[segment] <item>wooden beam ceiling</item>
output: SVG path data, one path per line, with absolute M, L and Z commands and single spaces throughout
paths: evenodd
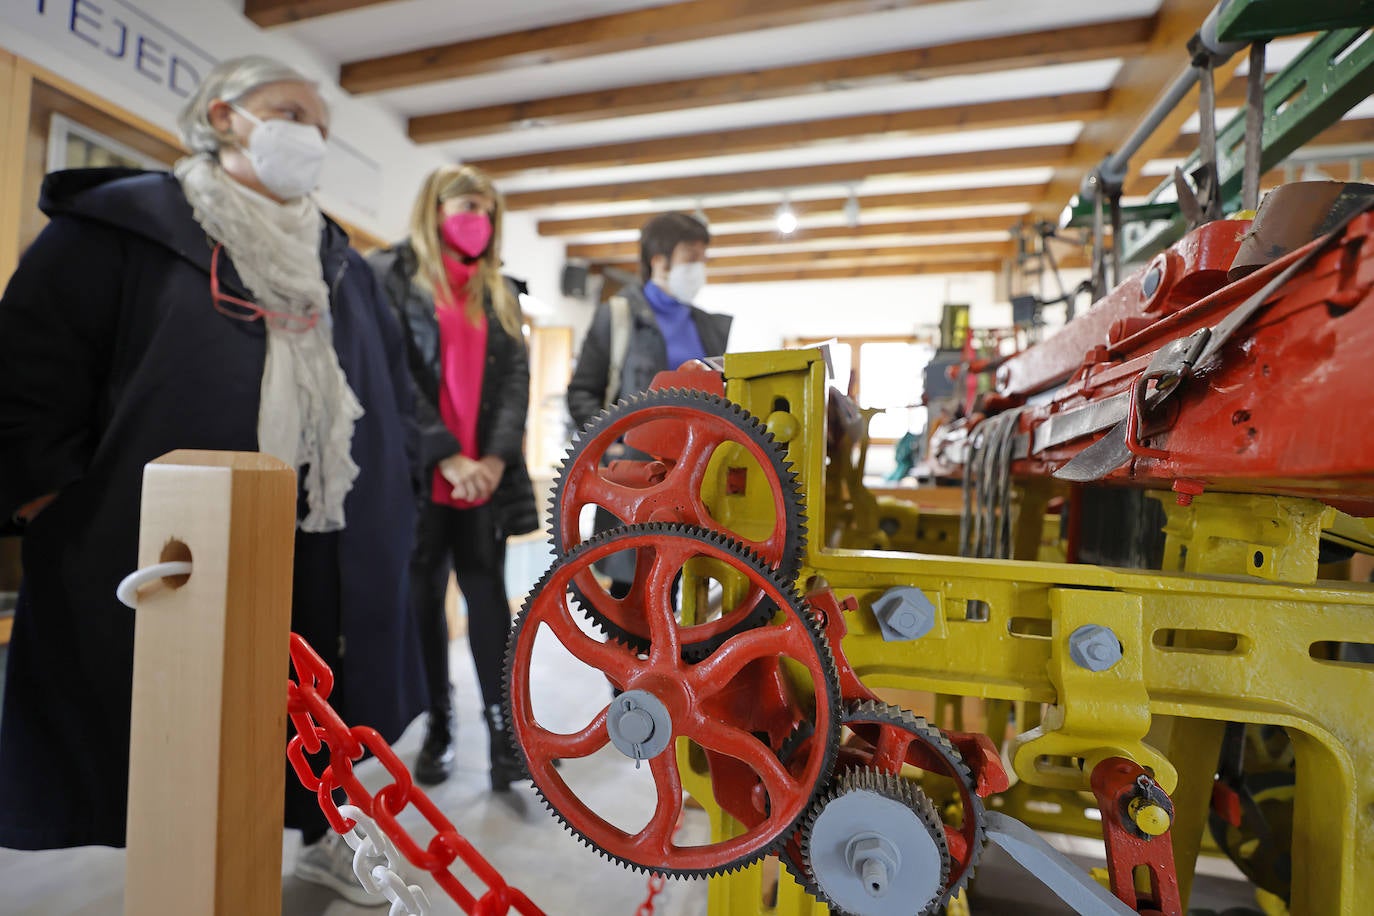
M 418 143 L 438 142 L 515 130 L 529 124 L 555 125 L 785 97 L 875 84 L 935 79 L 941 77 L 1130 56 L 1139 53 L 1154 28 L 1153 19 L 1147 18 L 980 39 L 862 57 L 762 70 L 749 70 L 700 78 L 624 87 L 421 116 L 409 119 L 409 136 Z M 349 82 L 350 64 L 344 66 L 341 80 L 345 88 L 359 92 Z
M 647 200 L 677 197 L 700 197 L 718 194 L 776 189 L 781 191 L 808 185 L 850 183 L 885 175 L 928 176 L 971 173 L 984 171 L 1056 166 L 1069 152 L 1069 144 L 1049 145 L 851 162 L 777 169 L 693 176 L 511 193 L 505 197 L 508 208 L 514 210 L 565 205 Z
M 689 0 L 661 6 L 623 12 L 431 47 L 344 64 L 339 83 L 352 93 L 376 92 L 444 80 L 504 72 L 519 68 L 676 44 L 804 23 L 943 2 L 949 0 Z
M 495 178 L 533 169 L 558 170 L 622 166 L 791 149 L 827 141 L 908 138 L 967 130 L 1005 128 L 1084 120 L 1096 117 L 1106 103 L 1106 90 L 857 116 L 663 138 L 575 149 L 565 149 L 471 162 Z
M 895 277 L 940 274 L 996 273 L 1002 269 L 1003 262 L 998 258 L 964 261 L 864 265 L 833 267 L 819 267 L 791 266 L 768 270 L 713 274 L 709 282 L 713 285 L 747 283 L 780 282 L 807 280 Z
M 1215 5 L 1214 0 L 1163 0 L 1146 52 L 1126 58 L 1110 92 L 1109 101 L 1101 117 L 1087 124 L 1066 160 L 1059 164 L 1042 200 L 1036 207 L 1036 216 L 1054 219 L 1079 189 L 1084 176 L 1127 138 L 1188 63 L 1186 44 Z M 1196 111 L 1196 87 L 1164 120 L 1130 164 L 1130 175 L 1138 174 L 1140 166 L 1173 141 L 1190 114 Z M 1216 85 L 1223 86 L 1230 82 L 1236 67 L 1245 55 L 1239 54 L 1216 70 Z
M 266 28 L 297 22 L 331 14 L 388 3 L 393 0 L 244 0 L 244 15 L 260 27 Z
M 863 214 L 881 213 L 897 209 L 913 210 L 981 205 L 1015 205 L 1040 199 L 1044 185 L 1014 185 L 861 196 L 857 198 Z M 537 223 L 538 233 L 547 236 L 573 236 L 612 231 L 638 231 L 647 220 L 664 209 L 646 205 L 642 211 L 609 216 L 542 220 Z M 771 220 L 776 213 L 777 204 L 706 207 L 703 211 L 715 234 L 722 232 L 721 226 L 750 221 Z M 792 201 L 793 209 L 803 221 L 810 217 L 841 217 L 847 197 Z
M 794 245 L 821 240 L 844 240 L 895 236 L 905 239 L 936 236 L 944 238 L 952 234 L 980 232 L 1008 232 L 1020 219 L 1015 216 L 977 217 L 979 218 L 865 224 L 855 227 L 844 226 L 801 229 L 789 236 L 781 236 L 775 231 L 735 233 L 712 233 L 711 251 L 727 248 L 761 246 Z M 638 258 L 638 241 L 609 243 L 577 244 L 567 246 L 567 257 L 588 260 L 598 260 L 616 257 Z
M 960 243 L 877 248 L 833 249 L 814 251 L 799 251 L 780 254 L 755 254 L 717 257 L 709 257 L 707 274 L 732 268 L 775 268 L 790 264 L 833 265 L 890 260 L 911 263 L 934 261 L 947 262 L 1013 256 L 1013 247 L 1009 240 L 1000 242 Z

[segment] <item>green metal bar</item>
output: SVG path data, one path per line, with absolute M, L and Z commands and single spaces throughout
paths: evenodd
M 1304 0 L 1300 3 L 1293 0 L 1233 0 L 1222 8 L 1217 19 L 1218 38 L 1224 41 L 1246 41 L 1269 40 L 1277 37 L 1305 32 L 1374 25 L 1374 0 Z
M 1273 77 L 1266 86 L 1261 161 L 1262 172 L 1271 169 L 1374 92 L 1374 32 L 1353 28 L 1327 32 L 1315 38 L 1287 67 Z M 1222 197 L 1230 210 L 1239 196 L 1244 158 L 1244 112 L 1239 112 L 1217 133 L 1218 168 Z M 1175 220 L 1171 227 L 1135 225 L 1123 232 L 1123 261 L 1131 262 L 1145 259 L 1182 236 L 1181 220 Z M 1166 190 L 1173 188 L 1172 179 L 1166 179 L 1149 195 L 1148 203 L 1157 203 Z M 1186 175 L 1197 165 L 1199 157 L 1195 151 L 1182 167 Z
M 1171 219 L 1178 214 L 1178 208 L 1175 202 L 1157 202 L 1122 207 L 1122 223 L 1148 222 Z M 1093 204 L 1090 199 L 1086 200 L 1075 194 L 1061 216 L 1059 224 L 1060 228 L 1083 228 L 1091 226 L 1093 218 Z

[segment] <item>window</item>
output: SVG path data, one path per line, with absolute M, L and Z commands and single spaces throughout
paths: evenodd
M 935 354 L 935 339 L 913 336 L 909 337 L 866 337 L 789 340 L 786 345 L 790 347 L 829 345 L 836 386 L 845 391 L 862 407 L 882 409 L 882 413 L 875 415 L 869 426 L 870 438 L 873 443 L 894 443 L 908 432 L 920 432 L 926 424 L 926 409 L 921 403 L 924 390 L 923 371 Z

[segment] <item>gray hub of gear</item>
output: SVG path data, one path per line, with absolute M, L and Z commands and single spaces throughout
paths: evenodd
M 879 771 L 865 769 L 846 774 L 812 813 L 806 835 L 807 861 L 819 889 L 836 908 L 853 916 L 912 916 L 925 912 L 940 899 L 948 879 L 949 857 L 942 824 L 931 800 L 912 783 Z
M 614 699 L 610 706 L 607 721 L 608 736 L 616 748 L 636 761 L 652 759 L 668 747 L 672 737 L 672 721 L 668 710 L 654 695 L 642 690 L 629 690 Z

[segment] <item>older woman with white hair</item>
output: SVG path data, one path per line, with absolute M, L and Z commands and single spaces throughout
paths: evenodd
M 25 849 L 124 844 L 134 616 L 113 598 L 117 582 L 135 567 L 141 473 L 145 462 L 178 448 L 268 452 L 297 468 L 300 482 L 292 624 L 339 674 L 333 700 L 349 722 L 371 725 L 392 741 L 423 708 L 416 631 L 408 611 L 406 569 L 414 527 L 415 472 L 411 385 L 399 329 L 367 266 L 311 198 L 324 161 L 330 113 L 314 82 L 267 57 L 227 60 L 208 76 L 179 119 L 190 154 L 170 173 L 115 169 L 71 170 L 47 176 L 39 206 L 52 220 L 22 258 L 0 304 L 0 515 L 23 530 L 23 583 L 15 615 L 0 728 L 0 846 Z M 302 829 L 308 847 L 297 872 L 372 903 L 353 882 L 335 883 L 327 873 L 348 848 L 329 840 L 314 797 L 296 784 L 288 784 L 286 825 Z

